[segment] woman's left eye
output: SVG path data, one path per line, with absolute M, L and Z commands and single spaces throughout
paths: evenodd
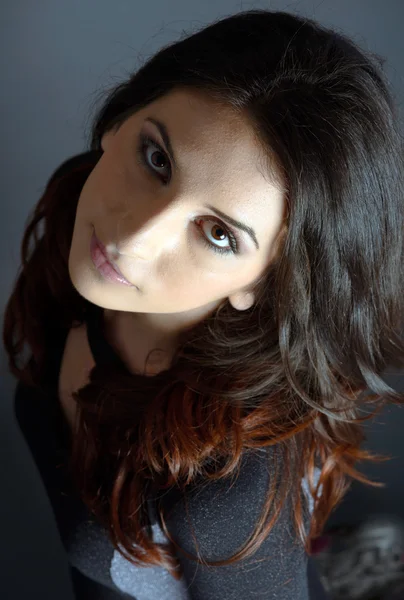
M 223 234 L 229 241 L 228 246 L 219 246 L 214 243 L 210 242 L 208 238 L 205 233 L 201 233 L 202 240 L 206 246 L 212 250 L 217 253 L 224 254 L 230 254 L 228 253 L 239 254 L 239 247 L 237 238 L 234 233 L 225 227 L 213 217 L 207 217 L 205 218 L 198 218 L 195 222 L 199 229 L 204 231 L 203 226 L 202 227 L 198 224 L 201 222 L 204 223 L 215 223 L 215 227 L 209 226 L 207 229 L 210 235 L 212 230 L 217 229 L 224 233 L 219 234 L 219 237 L 223 237 Z M 221 242 L 224 240 L 215 240 Z
M 171 176 L 171 164 L 166 154 L 159 144 L 146 135 L 141 135 L 137 153 L 141 164 L 156 177 L 161 180 L 164 185 L 166 186 Z M 168 169 L 169 173 L 168 176 L 162 176 L 160 172 L 156 169 Z M 153 155 L 162 156 L 163 158 L 157 159 L 157 163 L 163 162 L 163 165 L 160 164 L 154 164 Z M 151 147 L 154 151 L 150 153 L 148 152 Z

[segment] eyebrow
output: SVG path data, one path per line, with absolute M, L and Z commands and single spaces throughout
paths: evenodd
M 224 220 L 228 222 L 232 225 L 245 232 L 250 236 L 254 243 L 258 251 L 259 245 L 255 232 L 253 228 L 233 218 L 211 205 L 208 204 L 204 207 L 208 208 L 214 212 L 220 217 Z
M 211 210 L 224 220 L 226 221 L 235 227 L 247 233 L 253 241 L 257 249 L 259 249 L 259 244 L 254 229 L 250 226 L 229 216 L 213 206 L 206 203 L 205 207 Z M 168 153 L 175 168 L 177 168 L 177 163 L 175 157 L 175 155 L 167 128 L 164 123 L 153 117 L 147 117 L 146 120 L 152 123 L 157 127 L 166 147 Z

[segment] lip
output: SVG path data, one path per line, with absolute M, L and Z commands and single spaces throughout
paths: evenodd
M 111 282 L 137 288 L 137 287 L 126 279 L 115 264 L 109 259 L 105 247 L 97 237 L 94 229 L 90 245 L 90 252 L 93 263 L 97 269 L 105 279 Z

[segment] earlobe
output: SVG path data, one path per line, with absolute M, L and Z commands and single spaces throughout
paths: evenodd
M 255 296 L 253 292 L 249 292 L 242 295 L 237 295 L 229 298 L 230 302 L 235 309 L 243 311 L 249 309 L 253 305 L 255 300 Z

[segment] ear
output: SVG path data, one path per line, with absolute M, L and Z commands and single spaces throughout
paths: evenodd
M 245 294 L 237 293 L 233 295 L 228 298 L 233 307 L 234 308 L 241 311 L 246 310 L 254 304 L 255 300 L 255 296 L 253 292 L 243 293 Z

